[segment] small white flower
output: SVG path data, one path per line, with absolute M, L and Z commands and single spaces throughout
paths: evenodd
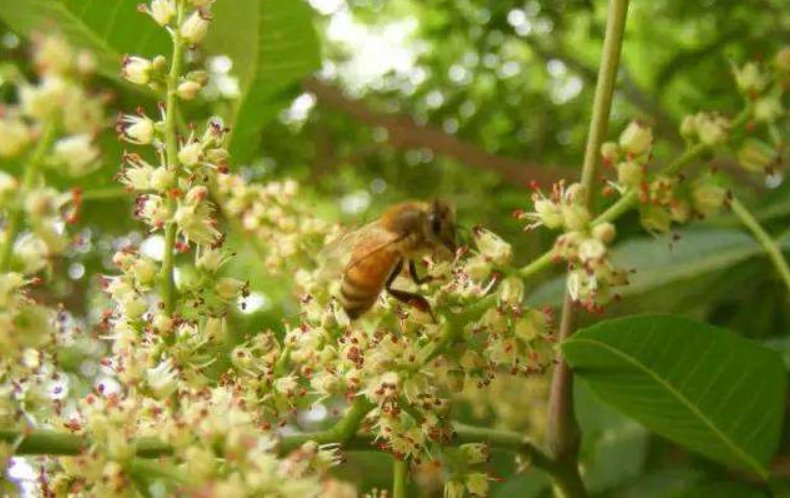
M 152 143 L 154 135 L 154 121 L 143 115 L 139 116 L 133 115 L 124 115 L 121 119 L 119 126 L 119 130 L 123 138 L 132 143 L 143 145 Z
M 618 185 L 627 189 L 634 189 L 639 187 L 643 180 L 644 176 L 644 169 L 642 165 L 633 160 L 627 160 L 617 165 Z
M 20 119 L 0 119 L 0 148 L 0 157 L 7 158 L 17 157 L 32 141 L 32 135 L 30 129 L 25 122 Z
M 563 223 L 563 219 L 561 207 L 556 203 L 549 199 L 539 199 L 535 201 L 534 206 L 538 221 L 549 229 L 556 229 L 561 227 Z
M 170 188 L 175 184 L 176 178 L 175 170 L 163 167 L 158 167 L 153 170 L 150 177 L 150 184 L 152 188 L 158 191 L 164 191 Z
M 775 149 L 769 145 L 757 139 L 749 138 L 743 144 L 737 153 L 737 158 L 741 166 L 748 171 L 753 172 L 764 172 L 769 166 L 775 162 L 777 158 L 777 154 Z
M 162 26 L 166 26 L 173 18 L 176 14 L 176 6 L 174 0 L 151 0 L 150 8 L 146 10 L 156 22 Z
M 0 171 L 0 204 L 4 204 L 12 199 L 19 187 L 19 183 L 16 178 L 4 171 Z
M 144 191 L 152 189 L 152 184 L 154 171 L 153 167 L 145 163 L 144 163 L 128 168 L 123 170 L 123 175 L 121 178 L 121 182 L 128 187 L 140 191 Z
M 768 79 L 765 73 L 763 73 L 758 64 L 754 62 L 749 62 L 740 68 L 735 68 L 734 70 L 736 82 L 738 87 L 742 92 L 750 94 L 759 93 L 765 88 L 768 83 Z
M 135 56 L 128 56 L 123 60 L 122 72 L 122 76 L 130 82 L 140 85 L 146 85 L 150 82 L 153 69 L 153 65 L 151 61 L 147 59 Z
M 34 119 L 44 120 L 49 118 L 64 108 L 65 99 L 67 94 L 68 86 L 66 82 L 60 76 L 52 75 L 47 75 L 38 86 L 22 85 L 20 92 L 20 98 L 21 108 L 24 114 Z
M 512 257 L 512 248 L 510 244 L 506 242 L 494 233 L 485 229 L 480 229 L 475 231 L 475 240 L 477 247 L 483 255 L 490 259 L 495 265 L 506 265 Z
M 203 151 L 202 146 L 199 142 L 194 142 L 185 145 L 180 148 L 178 155 L 179 160 L 184 166 L 191 167 L 197 165 L 202 158 Z
M 34 58 L 34 60 L 37 66 L 47 72 L 53 72 L 61 74 L 68 72 L 71 68 L 74 57 L 74 53 L 72 49 L 61 36 L 48 36 L 36 44 Z
M 204 13 L 199 10 L 192 13 L 182 25 L 180 31 L 181 35 L 187 43 L 193 44 L 197 44 L 201 42 L 205 36 L 208 30 L 209 20 L 206 18 Z
M 159 363 L 156 367 L 147 369 L 146 372 L 146 380 L 149 386 L 156 397 L 160 399 L 164 399 L 170 396 L 177 389 L 179 380 L 177 371 L 174 367 L 172 359 L 168 358 Z
M 31 234 L 25 234 L 17 240 L 14 246 L 14 255 L 22 264 L 22 272 L 29 275 L 37 273 L 47 267 L 47 258 L 49 253 L 49 249 L 42 239 Z
M 698 138 L 704 144 L 710 146 L 714 146 L 719 144 L 727 138 L 729 124 L 728 120 L 718 115 L 706 113 L 699 113 L 696 117 L 695 122 Z
M 595 238 L 591 238 L 583 241 L 579 246 L 578 255 L 582 262 L 588 263 L 589 262 L 594 262 L 603 258 L 606 253 L 606 246 L 599 240 Z
M 66 166 L 69 174 L 76 176 L 83 174 L 89 171 L 89 166 L 96 162 L 99 156 L 100 152 L 94 143 L 92 137 L 88 134 L 80 134 L 61 139 L 56 142 L 53 149 L 53 154 L 57 162 Z

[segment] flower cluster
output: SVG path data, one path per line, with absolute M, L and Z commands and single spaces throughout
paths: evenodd
M 165 466 L 157 473 L 176 483 L 184 494 L 205 496 L 324 496 L 329 489 L 338 497 L 354 492 L 328 476 L 328 468 L 340 461 L 336 448 L 307 443 L 281 457 L 267 404 L 255 402 L 268 377 L 258 374 L 267 364 L 264 358 L 276 352 L 262 333 L 234 350 L 224 369 L 214 366 L 229 348 L 227 315 L 247 293 L 247 283 L 224 274 L 224 265 L 233 255 L 222 246 L 224 241 L 211 199 L 211 189 L 227 172 L 228 153 L 223 145 L 228 130 L 217 118 L 209 120 L 204 131 L 179 132 L 175 121 L 177 101 L 194 97 L 202 83 L 201 70 L 173 76 L 163 55 L 149 61 L 132 55 L 124 60 L 123 74 L 130 82 L 148 86 L 163 95 L 159 118 L 152 118 L 143 110 L 119 117 L 117 131 L 125 142 L 150 149 L 126 152 L 119 180 L 136 196 L 135 212 L 152 233 L 163 233 L 164 253 L 159 261 L 134 247 L 124 247 L 112 257 L 119 273 L 103 278 L 103 287 L 111 303 L 99 324 L 103 338 L 111 340 L 110 354 L 100 361 L 107 381 L 102 382 L 57 424 L 87 437 L 92 445 L 78 456 L 61 459 L 48 486 L 57 494 L 84 493 L 101 496 L 122 494 L 141 484 L 135 479 L 140 438 L 150 437 L 166 445 L 175 465 Z M 171 33 L 175 49 L 170 65 L 180 68 L 184 46 L 194 46 L 204 37 L 210 21 L 211 0 L 154 0 L 140 8 Z M 291 397 L 289 377 L 273 379 L 275 390 Z
M 573 300 L 592 310 L 600 310 L 613 296 L 612 288 L 627 284 L 627 272 L 616 267 L 610 260 L 609 248 L 616 236 L 616 229 L 610 222 L 596 223 L 584 203 L 585 189 L 581 184 L 575 183 L 566 187 L 563 181 L 555 184 L 549 197 L 536 189 L 533 198 L 534 212 L 519 211 L 515 213 L 516 218 L 530 222 L 524 230 L 531 230 L 539 226 L 563 230 L 563 234 L 557 238 L 553 251 L 554 258 L 566 261 L 569 267 L 568 290 Z M 641 170 L 642 166 L 636 161 L 648 155 L 652 136 L 638 125 L 626 131 L 620 145 L 612 144 L 607 145 L 607 152 L 612 160 L 621 150 L 628 150 L 629 159 L 617 167 L 622 170 L 633 165 Z
M 0 207 L 4 221 L 0 242 L 0 350 L 0 424 L 9 428 L 25 423 L 25 417 L 43 419 L 53 394 L 49 390 L 62 379 L 53 366 L 53 353 L 65 336 L 68 328 L 63 314 L 40 303 L 34 291 L 52 271 L 52 258 L 64 254 L 71 242 L 66 225 L 75 222 L 82 195 L 78 190 L 62 193 L 47 185 L 47 167 L 67 176 L 80 176 L 96 167 L 99 152 L 93 140 L 104 124 L 104 97 L 91 92 L 86 85 L 95 68 L 93 58 L 86 52 L 75 51 L 60 36 L 35 37 L 33 59 L 37 82 L 28 81 L 18 74 L 13 77 L 19 101 L 14 104 L 0 103 L 0 158 L 10 164 L 19 164 L 21 172 L 18 177 L 0 170 Z
M 727 200 L 727 190 L 718 184 L 718 178 L 712 174 L 702 175 L 690 182 L 684 176 L 659 174 L 648 178 L 647 167 L 652 157 L 652 129 L 642 124 L 633 121 L 622 133 L 618 143 L 610 142 L 602 144 L 601 153 L 604 163 L 614 167 L 617 172 L 617 180 L 611 184 L 621 193 L 636 192 L 640 203 L 641 224 L 649 231 L 655 233 L 667 232 L 673 223 L 686 223 L 693 217 L 704 218 L 716 214 Z M 693 129 L 698 141 L 707 146 L 715 146 L 726 138 L 729 125 L 725 119 L 719 116 L 704 113 L 700 113 L 684 121 L 685 136 L 692 138 L 689 129 Z
M 218 179 L 218 190 L 221 196 L 222 209 L 228 216 L 239 220 L 242 228 L 253 236 L 257 244 L 266 249 L 264 264 L 269 271 L 279 271 L 287 264 L 298 269 L 313 263 L 313 255 L 323 247 L 328 239 L 338 236 L 337 227 L 313 215 L 312 210 L 299 199 L 299 184 L 293 180 L 273 181 L 262 185 L 249 183 L 240 175 L 224 175 Z
M 448 442 L 453 433 L 449 418 L 453 396 L 465 386 L 477 389 L 484 388 L 500 375 L 541 375 L 550 363 L 552 342 L 550 317 L 543 312 L 527 308 L 523 303 L 523 286 L 518 279 L 510 278 L 501 282 L 494 270 L 511 265 L 512 251 L 510 246 L 490 231 L 476 229 L 474 250 L 460 251 L 454 261 L 424 260 L 429 281 L 418 286 L 404 278 L 395 280 L 395 287 L 417 291 L 429 301 L 438 321 L 434 323 L 431 314 L 408 307 L 384 294 L 362 319 L 351 322 L 336 300 L 336 285 L 325 285 L 320 265 L 312 272 L 304 270 L 296 277 L 302 294 L 301 321 L 289 330 L 281 347 L 271 333 L 255 336 L 233 352 L 232 360 L 244 383 L 253 385 L 254 398 L 246 400 L 263 408 L 282 423 L 299 408 L 317 403 L 334 403 L 344 399 L 369 406 L 367 424 L 381 447 L 399 457 L 419 461 Z

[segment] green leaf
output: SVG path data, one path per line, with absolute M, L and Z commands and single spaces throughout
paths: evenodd
M 723 329 L 679 317 L 657 315 L 630 317 L 606 321 L 583 330 L 562 345 L 562 350 L 577 375 L 584 380 L 598 397 L 624 414 L 640 422 L 650 430 L 721 463 L 751 470 L 763 477 L 768 475 L 767 464 L 777 448 L 783 419 L 787 371 L 776 353 Z
M 764 249 L 748 234 L 742 231 L 725 229 L 693 229 L 678 232 L 679 240 L 670 243 L 668 238 L 644 237 L 627 241 L 615 247 L 612 261 L 619 267 L 636 269 L 636 273 L 631 276 L 629 285 L 616 289 L 624 297 L 639 295 L 673 283 L 687 280 L 731 267 L 750 258 L 764 254 Z M 529 302 L 534 305 L 550 303 L 561 304 L 564 293 L 564 276 L 552 280 L 537 289 L 529 298 Z M 786 234 L 778 240 L 784 247 L 790 246 L 790 236 Z
M 118 78 L 122 59 L 125 54 L 136 54 L 148 57 L 161 53 L 168 53 L 169 38 L 166 32 L 149 18 L 136 11 L 140 0 L 0 0 L 0 18 L 20 34 L 27 36 L 35 32 L 50 32 L 54 29 L 60 31 L 78 46 L 91 50 L 97 58 L 99 72 L 107 76 Z
M 229 148 L 235 159 L 240 162 L 249 159 L 259 143 L 258 136 L 265 123 L 276 115 L 281 106 L 283 94 L 297 82 L 320 67 L 320 53 L 318 39 L 312 21 L 312 9 L 302 0 L 223 0 L 216 3 L 213 10 L 215 19 L 206 42 L 207 49 L 214 54 L 225 54 L 233 60 L 235 72 L 239 79 L 241 93 L 233 114 L 233 125 Z
M 583 478 L 588 490 L 594 493 L 616 488 L 637 478 L 642 473 L 647 455 L 649 434 L 641 425 L 622 415 L 600 402 L 583 383 L 579 383 L 574 391 L 574 405 L 582 436 L 581 461 L 585 469 Z

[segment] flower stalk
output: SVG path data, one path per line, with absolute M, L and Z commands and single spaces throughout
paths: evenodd
M 20 228 L 23 213 L 22 206 L 22 202 L 25 194 L 29 192 L 34 186 L 39 172 L 39 168 L 56 137 L 57 127 L 51 122 L 44 125 L 41 137 L 36 148 L 31 155 L 30 160 L 26 163 L 23 180 L 19 194 L 18 201 L 14 210 L 9 213 L 6 229 L 6 239 L 0 250 L 0 274 L 9 270 L 15 240 Z
M 620 58 L 629 0 L 611 0 L 609 7 L 606 31 L 592 115 L 582 170 L 583 204 L 588 210 L 592 207 L 594 182 L 596 178 L 600 147 L 607 132 L 612 101 Z M 572 372 L 560 353 L 551 386 L 546 440 L 549 453 L 563 470 L 563 474 L 555 474 L 556 490 L 563 496 L 587 496 L 578 472 L 578 454 L 580 446 L 580 433 L 573 411 Z M 575 331 L 575 307 L 570 293 L 566 290 L 560 327 L 560 340 L 567 340 Z
M 166 83 L 166 104 L 164 126 L 167 167 L 172 170 L 176 170 L 179 160 L 177 106 L 179 80 L 181 73 L 184 45 L 180 29 L 176 29 L 171 32 L 173 47 L 171 64 Z M 177 227 L 175 220 L 171 220 L 165 224 L 164 234 L 165 242 L 163 259 L 160 274 L 160 289 L 165 312 L 169 317 L 173 314 L 176 305 L 174 275 L 174 257 Z M 177 27 L 182 25 L 185 10 L 182 0 L 177 3 Z M 175 210 L 176 200 L 169 196 L 167 202 L 170 213 Z
M 394 458 L 393 469 L 393 498 L 406 498 L 408 495 L 409 463 L 407 460 L 403 459 Z

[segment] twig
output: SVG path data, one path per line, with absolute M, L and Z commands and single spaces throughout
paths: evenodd
M 743 224 L 754 236 L 757 241 L 764 249 L 775 267 L 777 272 L 782 280 L 790 296 L 790 269 L 781 249 L 774 239 L 764 229 L 748 209 L 736 198 L 731 198 L 730 203 L 732 211 Z
M 584 188 L 584 203 L 589 210 L 592 206 L 593 190 L 595 184 L 600 146 L 606 136 L 620 57 L 629 0 L 611 0 L 609 7 L 603 50 L 596 88 L 592 115 L 584 159 L 581 184 Z M 563 496 L 582 497 L 587 494 L 578 472 L 578 456 L 580 445 L 580 432 L 573 412 L 572 371 L 560 353 L 551 386 L 546 441 L 551 457 L 565 472 L 554 476 L 557 491 Z M 565 340 L 574 333 L 575 311 L 573 300 L 566 289 L 560 329 L 560 341 Z

